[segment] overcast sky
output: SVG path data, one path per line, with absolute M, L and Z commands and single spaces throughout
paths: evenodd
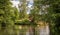
M 28 6 L 27 14 L 31 13 L 30 12 L 31 7 L 33 4 L 33 0 L 26 0 L 30 2 L 28 4 L 27 8 Z M 11 6 L 16 7 L 17 7 L 18 11 L 19 10 L 18 6 L 19 2 L 18 0 L 14 0 L 12 1 L 11 1 L 13 5 Z
M 19 1 L 11 1 L 13 5 L 11 6 L 15 7 L 14 6 L 18 7 Z
M 13 5 L 13 7 L 16 6 L 18 8 L 19 1 L 18 0 L 15 0 L 11 1 Z M 28 7 L 31 7 L 33 4 L 33 0 L 28 0 L 26 1 L 30 1 L 28 5 Z

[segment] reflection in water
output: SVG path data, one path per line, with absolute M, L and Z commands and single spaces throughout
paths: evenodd
M 29 32 L 27 30 L 26 35 L 29 35 Z
M 40 27 L 40 31 L 39 29 L 40 32 L 40 35 L 49 35 L 49 26 L 47 25 L 48 26 L 44 26 Z
M 39 26 L 39 25 L 36 28 L 34 28 L 35 29 L 35 31 L 33 31 L 33 28 L 31 26 L 27 26 L 28 25 L 22 27 L 22 29 L 20 29 L 20 33 L 19 33 L 20 35 L 34 35 L 34 32 L 35 32 L 35 35 L 49 35 L 49 26 L 48 25 L 45 25 L 45 26 Z M 21 28 L 21 27 L 20 27 Z

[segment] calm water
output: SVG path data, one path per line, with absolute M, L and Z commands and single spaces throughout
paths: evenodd
M 38 26 L 34 28 L 30 26 L 23 26 L 20 30 L 20 31 L 19 35 L 49 35 L 49 26 L 47 25 L 43 26 Z M 33 32 L 33 30 L 34 30 L 34 31 Z

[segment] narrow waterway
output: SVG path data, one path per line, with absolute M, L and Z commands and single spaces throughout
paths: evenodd
M 49 26 L 47 25 L 45 26 L 41 26 L 39 30 L 40 32 L 39 31 L 40 35 L 49 35 Z
M 20 34 L 25 35 L 49 35 L 49 25 L 44 25 L 46 26 L 42 25 L 44 26 L 41 25 L 39 27 L 38 25 L 35 29 L 34 27 L 35 31 L 33 31 L 33 28 L 28 26 L 23 26 L 22 30 L 21 28 L 20 31 L 19 35 L 22 35 Z

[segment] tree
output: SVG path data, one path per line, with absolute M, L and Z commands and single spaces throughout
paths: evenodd
M 59 21 L 58 20 L 59 18 L 56 17 L 60 17 L 60 16 L 57 16 L 57 15 L 60 15 L 60 9 L 59 10 L 60 6 L 59 5 L 60 0 L 34 0 L 34 9 L 31 12 L 30 14 L 33 15 L 34 18 L 34 20 L 37 20 L 38 19 L 38 20 L 42 20 L 42 21 L 48 22 L 50 26 L 50 35 L 58 35 L 59 33 L 58 31 L 59 31 L 59 28 L 57 27 L 57 24 L 59 26 L 59 23 L 58 23 Z M 56 34 L 54 34 L 55 32 Z M 38 16 L 38 15 L 40 15 Z M 40 17 L 39 17 L 40 16 Z
M 12 5 L 10 1 L 11 0 L 0 0 L 0 26 L 1 24 L 0 28 L 1 32 L 0 34 L 3 35 L 9 35 L 14 34 L 13 30 L 14 24 L 14 20 L 16 19 L 12 19 L 15 17 L 14 14 L 15 16 L 13 8 L 11 5 Z
M 60 30 L 59 28 L 60 26 L 59 26 L 59 22 L 58 19 L 60 20 L 59 18 L 60 16 L 59 15 L 60 15 L 60 9 L 59 8 L 60 8 L 59 4 L 60 0 L 43 0 L 41 1 L 41 4 L 45 6 L 45 5 L 49 5 L 49 7 L 47 9 L 48 12 L 47 12 L 47 15 L 45 15 L 44 19 L 48 19 L 44 21 L 48 21 L 50 26 L 50 35 L 59 35 L 59 30 Z M 57 25 L 58 25 L 58 28 Z M 46 17 L 46 18 L 45 18 Z M 49 20 L 49 21 L 48 20 Z
M 19 1 L 23 3 L 20 5 L 19 4 L 19 9 L 20 13 L 19 11 L 19 17 L 20 19 L 24 19 L 27 18 L 28 14 L 27 16 L 27 10 L 26 6 L 27 8 L 26 0 L 21 0 Z
M 39 2 L 41 1 L 37 0 L 34 0 L 34 3 L 33 8 L 30 13 L 30 16 L 32 16 L 34 20 L 35 21 L 39 21 L 40 17 L 40 13 L 39 15 L 40 11 L 40 3 Z
M 15 23 L 19 18 L 19 12 L 17 8 L 15 7 L 13 7 L 14 12 L 13 10 L 14 16 L 12 19 Z

